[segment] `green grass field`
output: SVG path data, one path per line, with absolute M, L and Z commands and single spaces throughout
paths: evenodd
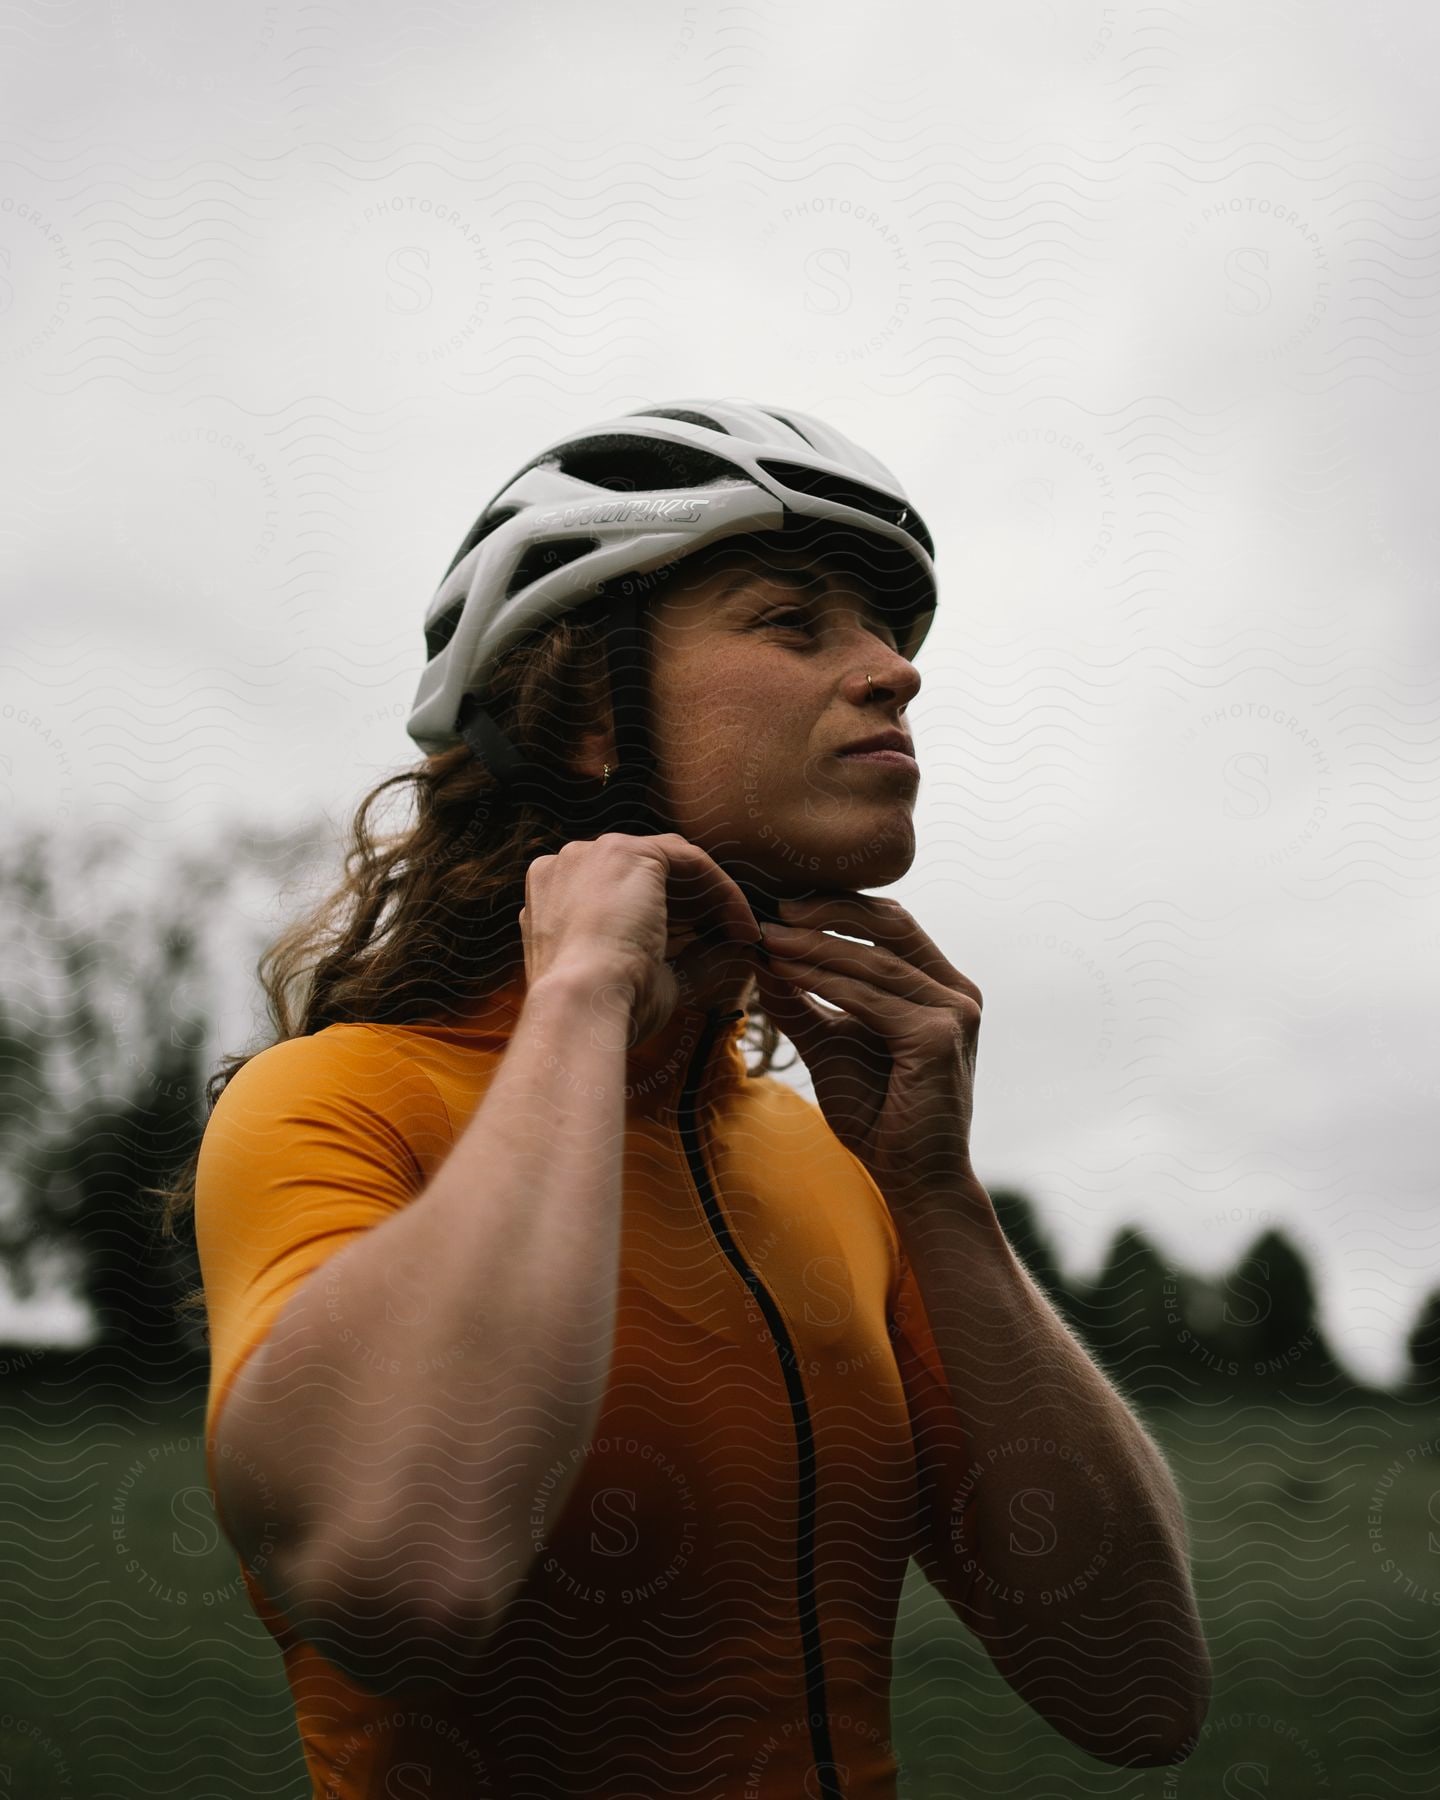
M 1310 1410 L 1300 1395 L 1271 1395 L 1265 1404 L 1184 1408 L 1149 1421 L 1184 1490 L 1194 1531 L 1196 1579 L 1217 1670 L 1217 1693 L 1201 1749 L 1179 1769 L 1121 1771 L 1093 1761 L 1055 1734 L 1004 1685 L 980 1649 L 912 1565 L 896 1648 L 894 1735 L 906 1800 L 977 1796 L 1056 1800 L 1095 1795 L 1373 1800 L 1440 1792 L 1440 1415 L 1412 1413 L 1399 1402 Z M 309 1799 L 287 1694 L 273 1645 L 251 1613 L 205 1497 L 200 1398 L 150 1413 L 104 1411 L 36 1387 L 0 1390 L 0 1494 L 6 1658 L 0 1684 L 0 1800 Z

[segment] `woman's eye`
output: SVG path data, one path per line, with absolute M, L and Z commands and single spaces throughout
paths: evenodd
M 772 625 L 782 625 L 787 621 L 797 621 L 801 627 L 808 628 L 810 624 L 809 614 L 799 609 L 790 609 L 781 613 L 769 616 L 764 623 Z

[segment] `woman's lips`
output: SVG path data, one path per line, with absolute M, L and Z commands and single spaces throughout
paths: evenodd
M 905 771 L 918 779 L 920 774 L 918 761 L 898 750 L 882 750 L 841 752 L 837 754 L 841 760 L 891 766 Z

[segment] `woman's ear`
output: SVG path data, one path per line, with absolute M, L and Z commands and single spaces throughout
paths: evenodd
M 580 733 L 570 764 L 576 773 L 599 781 L 603 778 L 604 765 L 608 762 L 612 770 L 617 766 L 612 732 L 607 728 L 596 728 Z

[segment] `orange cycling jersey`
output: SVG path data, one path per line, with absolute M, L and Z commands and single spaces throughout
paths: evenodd
M 890 1736 L 891 1639 L 911 1554 L 959 1617 L 974 1576 L 962 1532 L 967 1450 L 911 1269 L 880 1191 L 809 1099 L 775 1076 L 749 1077 L 741 1048 L 745 1014 L 681 1007 L 663 1032 L 627 1053 L 620 1268 L 613 1358 L 600 1416 L 574 1485 L 556 1510 L 543 1483 L 528 1516 L 533 1563 L 486 1648 L 476 1703 L 445 1690 L 380 1697 L 355 1684 L 296 1635 L 245 1568 L 249 1599 L 281 1650 L 314 1795 L 343 1800 L 394 1792 L 520 1800 L 684 1795 L 709 1800 L 894 1800 L 897 1763 Z M 485 999 L 457 1024 L 339 1024 L 261 1051 L 225 1087 L 205 1130 L 197 1176 L 196 1223 L 210 1322 L 212 1363 L 206 1436 L 239 1370 L 300 1286 L 357 1235 L 385 1222 L 425 1188 L 484 1097 L 523 1004 L 523 981 Z M 397 1304 L 415 1307 L 414 1271 L 396 1270 Z M 363 1320 L 341 1322 L 355 1355 L 365 1355 Z

